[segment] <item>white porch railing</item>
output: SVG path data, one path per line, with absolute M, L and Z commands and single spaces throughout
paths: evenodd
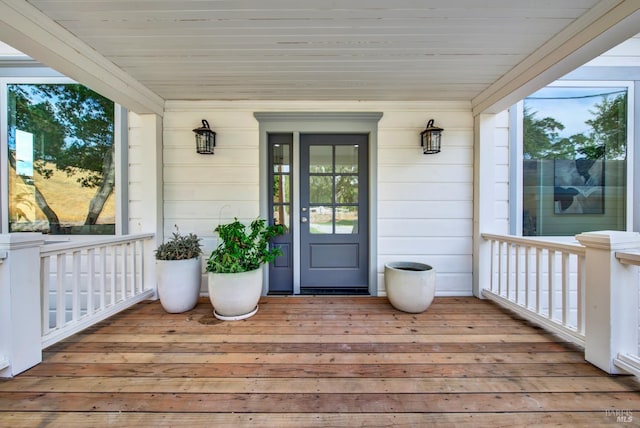
M 46 347 L 63 339 L 153 295 L 153 288 L 145 286 L 145 257 L 151 256 L 145 252 L 145 241 L 152 238 L 153 234 L 143 234 L 99 239 L 83 242 L 52 243 L 43 245 L 40 252 L 41 260 L 40 267 L 42 310 L 42 348 Z
M 142 300 L 155 296 L 155 284 L 153 248 L 153 234 L 144 234 L 115 237 L 85 237 L 72 241 L 60 243 L 45 242 L 45 236 L 39 233 L 17 233 L 13 234 L 0 234 L 0 377 L 12 377 L 38 364 L 42 359 L 42 349 L 106 318 Z
M 639 291 L 640 277 L 636 266 L 640 266 L 640 236 L 636 233 L 603 231 L 581 234 L 576 237 L 579 243 L 568 243 L 504 235 L 481 234 L 490 249 L 490 266 L 483 285 L 482 296 L 488 298 L 570 341 L 585 348 L 585 359 L 609 373 L 632 373 L 640 377 Z
M 614 361 L 615 365 L 637 376 L 640 376 L 640 344 L 639 342 L 637 350 L 634 354 L 626 353 L 622 352 L 618 354 Z M 621 264 L 625 265 L 640 266 L 640 251 L 626 252 L 628 251 L 618 251 L 614 254 L 616 258 Z M 629 284 L 629 286 L 638 286 L 634 284 Z M 638 334 L 638 335 L 640 339 L 640 334 Z M 640 330 L 640 325 L 638 327 Z
M 482 291 L 483 296 L 494 301 L 543 326 L 567 340 L 584 347 L 585 321 L 584 303 L 585 293 L 585 248 L 577 243 L 573 244 L 510 236 L 483 234 L 483 238 L 491 243 L 491 280 L 489 286 Z

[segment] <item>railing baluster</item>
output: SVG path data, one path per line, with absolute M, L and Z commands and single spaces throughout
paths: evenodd
M 570 308 L 569 301 L 570 303 L 570 279 L 569 258 L 569 254 L 565 252 L 560 252 L 561 258 L 562 291 L 562 324 L 566 326 L 568 325 L 569 316 Z
M 106 300 L 106 290 L 107 268 L 107 252 L 105 246 L 98 247 L 100 262 L 100 309 L 104 309 L 107 305 Z
M 41 304 L 42 318 L 42 335 L 46 334 L 51 330 L 50 321 L 50 289 L 51 285 L 50 276 L 50 267 L 51 259 L 48 255 L 41 258 L 41 268 L 40 272 L 41 290 L 41 298 L 42 306 Z
M 520 282 L 521 284 L 520 277 L 521 273 L 520 268 L 521 263 L 520 262 L 520 246 L 516 244 L 514 249 L 515 255 L 515 268 L 514 266 L 515 274 L 514 282 L 515 294 L 515 301 L 518 305 L 521 301 L 520 297 L 521 293 L 520 292 Z
M 71 317 L 73 322 L 77 321 L 80 317 L 80 311 L 81 307 L 80 300 L 80 295 L 81 255 L 81 251 L 74 251 L 72 254 L 72 280 L 71 284 L 72 288 L 72 297 L 71 295 L 72 304 Z
M 507 271 L 505 275 L 505 284 L 507 287 L 507 299 L 511 298 L 511 272 L 513 263 L 511 261 L 511 256 L 513 252 L 513 245 L 509 244 L 505 244 L 505 252 L 507 263 Z
M 503 268 L 502 270 L 503 262 L 503 252 L 502 250 L 505 244 L 499 241 L 498 246 L 498 295 L 503 295 L 502 288 L 503 280 L 502 282 L 503 274 Z
M 580 334 L 584 334 L 585 330 L 585 326 L 586 312 L 585 308 L 586 304 L 585 302 L 586 294 L 586 269 L 585 256 L 579 254 L 577 257 L 577 330 Z
M 122 300 L 126 299 L 128 294 L 127 291 L 127 250 L 127 246 L 124 244 L 119 246 L 120 250 L 121 262 L 122 267 L 121 268 L 120 280 L 121 290 L 121 296 Z
M 491 255 L 490 260 L 490 274 L 491 272 L 489 288 L 493 292 L 497 291 L 496 290 L 496 257 L 495 253 L 496 249 L 496 240 L 490 240 Z
M 86 280 L 87 288 L 87 306 L 86 311 L 87 315 L 91 316 L 95 310 L 94 295 L 95 290 L 93 285 L 95 277 L 95 250 L 91 248 L 87 250 L 87 282 Z
M 111 293 L 110 298 L 110 304 L 111 306 L 115 305 L 117 301 L 116 295 L 117 273 L 118 269 L 117 268 L 117 246 L 110 246 L 111 264 L 111 270 L 110 275 L 111 273 L 110 290 Z
M 554 307 L 555 297 L 554 299 L 555 269 L 556 264 L 555 261 L 555 251 L 548 250 L 548 319 L 553 320 Z
M 144 290 L 144 286 L 145 286 L 144 282 L 145 274 L 146 273 L 144 268 L 145 264 L 145 245 L 143 241 L 139 241 L 139 250 L 140 248 L 139 255 L 139 287 L 140 291 Z M 149 255 L 150 258 L 153 255 Z
M 529 296 L 530 290 L 530 248 L 529 246 L 525 246 L 524 250 L 525 252 L 524 256 L 525 266 L 524 289 L 525 287 L 525 302 L 524 304 L 526 308 L 530 308 L 530 300 Z
M 542 289 L 542 280 L 541 276 L 542 262 L 542 248 L 536 248 L 536 261 L 535 259 L 536 265 L 536 308 L 535 312 L 539 314 L 541 312 L 542 292 L 541 287 Z
M 66 289 L 65 285 L 66 265 L 66 254 L 62 253 L 57 256 L 56 277 L 56 294 L 57 298 L 56 305 L 56 328 L 61 328 L 64 326 L 66 318 Z
M 138 276 L 138 265 L 137 261 L 138 253 L 138 246 L 135 241 L 131 246 L 132 261 L 131 266 L 132 291 L 132 295 L 136 295 L 139 291 L 137 274 Z

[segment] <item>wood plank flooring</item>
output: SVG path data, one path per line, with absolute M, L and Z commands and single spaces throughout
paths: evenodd
M 635 426 L 640 422 L 640 384 L 634 376 L 609 376 L 584 361 L 582 351 L 496 307 L 493 303 L 472 298 L 438 298 L 423 314 L 407 314 L 394 310 L 383 297 L 263 297 L 258 314 L 245 321 L 223 322 L 213 319 L 210 302 L 203 298 L 194 310 L 184 314 L 166 314 L 158 302 L 145 302 L 45 350 L 43 363 L 11 380 L 0 380 L 0 427 L 202 426 L 311 427 L 363 426 L 382 427 L 449 426 L 491 427 L 510 426 Z

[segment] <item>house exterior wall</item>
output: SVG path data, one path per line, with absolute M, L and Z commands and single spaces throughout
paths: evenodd
M 495 211 L 494 230 L 500 234 L 508 234 L 510 226 L 510 193 L 511 187 L 515 184 L 510 181 L 510 161 L 511 155 L 509 143 L 509 111 L 504 111 L 495 115 L 494 148 L 495 170 L 494 169 L 495 182 L 494 197 Z
M 141 115 L 130 112 L 128 116 L 129 133 L 127 158 L 128 162 L 127 187 L 128 197 L 128 205 L 127 209 L 129 233 L 144 233 L 151 232 L 161 236 L 163 229 L 163 220 L 162 143 L 162 118 L 153 114 L 145 114 Z
M 586 64 L 584 66 L 593 67 L 635 67 L 640 66 L 640 55 L 637 53 L 640 52 L 640 33 L 604 53 Z
M 215 247 L 214 227 L 220 222 L 226 222 L 235 217 L 247 222 L 260 214 L 259 124 L 253 112 L 353 112 L 383 112 L 378 129 L 377 154 L 378 164 L 374 166 L 378 189 L 377 202 L 377 248 L 378 291 L 384 295 L 383 271 L 385 262 L 400 260 L 423 262 L 434 266 L 437 271 L 437 294 L 442 295 L 472 295 L 473 167 L 473 121 L 469 102 L 263 102 L 205 102 L 171 101 L 166 103 L 163 130 L 163 163 L 164 235 L 170 235 L 176 225 L 184 232 L 194 232 L 202 237 L 206 255 Z M 442 153 L 423 156 L 419 143 L 419 134 L 431 118 L 444 129 Z M 217 133 L 216 155 L 197 155 L 193 130 L 200 125 L 202 119 L 206 119 Z

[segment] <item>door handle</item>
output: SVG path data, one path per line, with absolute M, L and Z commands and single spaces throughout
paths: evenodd
M 307 223 L 308 221 L 307 217 L 301 217 L 301 222 L 303 223 Z

